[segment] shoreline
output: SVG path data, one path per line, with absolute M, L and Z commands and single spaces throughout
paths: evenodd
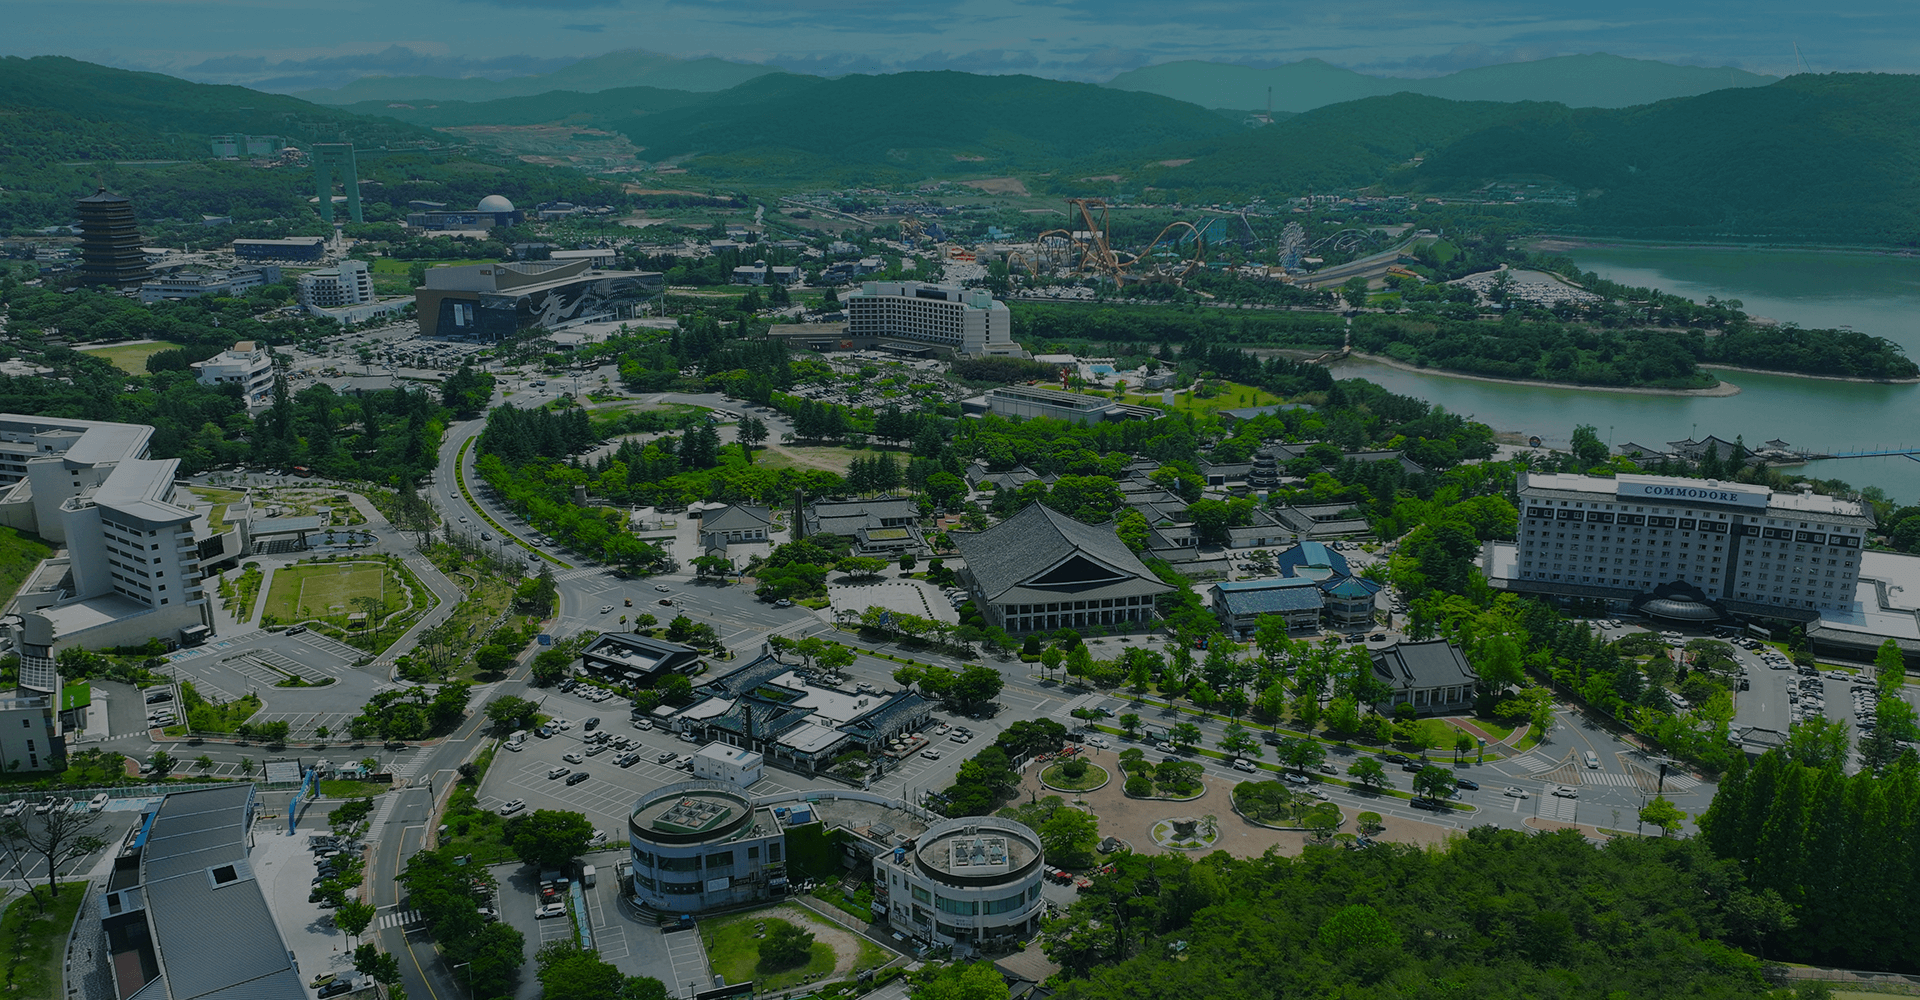
M 1792 244 L 1750 243 L 1685 240 L 1638 239 L 1622 237 L 1592 237 L 1553 235 L 1541 235 L 1522 240 L 1541 250 L 1612 249 L 1701 250 L 1730 250 L 1772 252 L 1797 252 L 1823 254 L 1850 254 L 1892 257 L 1914 257 L 1913 251 L 1891 247 L 1857 246 L 1822 244 Z
M 1861 384 L 1906 385 L 1920 384 L 1920 376 L 1902 379 L 1857 377 L 1789 372 L 1710 363 L 1702 363 L 1698 367 L 1718 371 L 1728 371 L 1800 379 L 1810 379 Z
M 1437 375 L 1444 377 L 1520 386 L 1646 395 L 1725 397 L 1739 394 L 1741 390 L 1737 384 L 1723 380 L 1716 387 L 1703 389 L 1679 389 L 1648 387 L 1603 386 L 1487 376 L 1429 367 L 1421 367 L 1383 356 L 1354 351 L 1347 356 L 1412 373 Z

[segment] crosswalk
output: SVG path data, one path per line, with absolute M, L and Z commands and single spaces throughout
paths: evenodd
M 1628 787 L 1636 786 L 1637 782 L 1633 776 L 1628 774 L 1619 774 L 1601 771 L 1588 771 L 1580 776 L 1580 783 L 1592 785 L 1604 785 Z
M 407 926 L 422 921 L 422 914 L 417 910 L 410 909 L 406 910 L 397 910 L 380 915 L 377 921 L 378 928 L 385 929 Z
M 429 754 L 423 751 L 395 757 L 389 762 L 388 771 L 394 775 L 396 781 L 406 778 L 410 778 L 422 768 L 428 760 Z

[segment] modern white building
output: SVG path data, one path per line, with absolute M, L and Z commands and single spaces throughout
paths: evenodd
M 1776 493 L 1764 486 L 1672 477 L 1621 475 L 1611 478 L 1522 472 L 1517 485 L 1520 518 L 1511 585 L 1518 590 L 1633 601 L 1650 614 L 1682 619 L 1720 616 L 1705 604 L 1723 603 L 1736 612 L 1763 613 L 1769 609 L 1819 613 L 1853 608 L 1863 547 L 1875 524 L 1870 508 L 1857 502 L 1810 493 Z M 1673 591 L 1698 591 L 1699 599 L 1676 598 Z
M 337 267 L 312 271 L 300 276 L 297 283 L 299 303 L 310 310 L 338 308 L 374 302 L 374 290 L 369 267 L 364 261 L 348 259 L 341 262 Z
M 0 695 L 0 765 L 11 771 L 40 771 L 63 767 L 66 750 L 64 732 L 56 707 L 57 695 L 24 690 Z
M 253 341 L 236 342 L 234 347 L 205 361 L 194 363 L 198 381 L 203 385 L 214 386 L 237 384 L 241 386 L 246 399 L 251 402 L 265 401 L 271 394 L 273 383 L 273 365 L 270 351 L 265 344 Z
M 195 522 L 206 519 L 174 499 L 178 460 L 148 460 L 152 426 L 0 413 L 0 523 L 38 535 L 64 549 L 22 587 L 8 621 L 21 661 L 21 687 L 51 694 L 59 690 L 53 657 L 69 644 L 93 648 L 137 644 L 149 638 L 195 640 L 212 626 L 202 587 Z
M 281 281 L 280 269 L 276 266 L 241 267 L 232 271 L 198 272 L 179 272 L 163 275 L 140 285 L 140 301 L 144 304 L 173 300 L 217 296 L 231 296 L 251 288 Z
M 763 756 L 759 753 L 715 741 L 703 747 L 692 755 L 692 772 L 695 777 L 706 780 L 725 781 L 743 789 L 749 787 L 763 776 Z
M 876 910 L 884 905 L 888 924 L 899 934 L 935 944 L 985 948 L 1011 945 L 1036 933 L 1047 902 L 1041 896 L 1044 854 L 1038 837 L 1030 828 L 1011 820 L 992 817 L 963 817 L 935 823 L 909 847 L 901 845 L 889 856 L 876 857 L 873 863 Z
M 937 346 L 967 356 L 1020 356 L 1022 348 L 1011 340 L 1010 312 L 1005 304 L 994 299 L 988 291 L 914 282 L 868 282 L 845 299 L 849 338 L 900 341 Z

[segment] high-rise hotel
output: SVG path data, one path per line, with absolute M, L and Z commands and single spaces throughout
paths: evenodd
M 1522 472 L 1517 483 L 1519 516 L 1515 577 L 1522 589 L 1593 594 L 1599 588 L 1626 599 L 1670 583 L 1691 585 L 1711 600 L 1802 611 L 1841 610 L 1853 605 L 1862 549 L 1874 526 L 1871 509 L 1858 502 L 1810 493 L 1777 493 L 1764 486 L 1670 477 L 1621 475 L 1611 478 Z

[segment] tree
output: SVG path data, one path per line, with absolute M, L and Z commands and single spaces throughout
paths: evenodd
M 954 681 L 948 695 L 949 699 L 964 706 L 976 706 L 988 704 L 998 697 L 1004 684 L 1001 674 L 992 668 L 982 665 L 967 665 Z
M 1040 655 L 1040 661 L 1044 672 L 1050 673 L 1060 668 L 1065 658 L 1065 654 L 1056 646 L 1048 646 Z
M 485 713 L 497 734 L 509 733 L 522 727 L 524 723 L 532 719 L 537 709 L 537 704 L 524 698 L 509 695 L 492 699 L 487 703 Z
M 1205 683 L 1199 683 L 1192 686 L 1188 692 L 1188 697 L 1202 712 L 1204 718 L 1208 711 L 1217 700 L 1217 696 L 1211 687 Z
M 815 935 L 785 920 L 769 920 L 767 932 L 759 947 L 759 968 L 764 971 L 777 971 L 804 966 L 810 959 Z
M 1510 636 L 1503 633 L 1498 633 L 1485 637 L 1478 645 L 1475 665 L 1476 671 L 1484 683 L 1484 690 L 1498 693 L 1524 682 L 1521 650 L 1519 644 Z
M 1099 836 L 1097 819 L 1090 813 L 1068 807 L 1055 809 L 1038 831 L 1046 856 L 1060 867 L 1081 868 L 1091 863 Z
M 689 560 L 695 568 L 697 577 L 702 578 L 713 576 L 724 578 L 733 568 L 732 562 L 724 556 L 710 555 L 703 555 Z
M 1573 432 L 1570 443 L 1570 449 L 1582 472 L 1608 463 L 1610 450 L 1607 444 L 1599 438 L 1596 428 L 1591 425 L 1579 425 Z
M 1181 722 L 1171 727 L 1168 735 L 1169 741 L 1178 746 L 1190 749 L 1198 743 L 1201 737 L 1201 731 L 1197 725 L 1187 722 Z
M 748 415 L 737 424 L 736 435 L 747 463 L 752 464 L 752 448 L 766 440 L 768 436 L 768 430 L 766 425 L 759 417 Z
M 505 674 L 513 668 L 516 657 L 511 649 L 499 643 L 488 643 L 477 650 L 474 655 L 474 667 L 479 673 L 496 676 Z M 571 659 L 558 650 L 548 649 L 534 657 L 531 673 L 534 684 L 538 686 L 547 686 L 556 683 L 564 676 Z
M 1260 743 L 1249 735 L 1242 725 L 1236 722 L 1228 725 L 1218 745 L 1222 752 L 1234 757 L 1258 758 L 1262 752 Z
M 1903 656 L 1895 640 L 1889 638 L 1878 647 L 1874 660 L 1877 691 L 1881 698 L 1899 697 L 1905 678 L 1905 666 Z
M 831 675 L 838 675 L 843 669 L 852 665 L 855 661 L 856 655 L 853 648 L 835 643 L 827 646 L 818 657 L 818 663 Z
M 1640 809 L 1638 819 L 1643 824 L 1650 823 L 1661 828 L 1663 835 L 1670 836 L 1682 827 L 1687 815 L 1662 795 L 1655 798 Z
M 1317 741 L 1308 738 L 1293 737 L 1283 739 L 1276 751 L 1276 758 L 1303 776 L 1309 768 L 1316 768 L 1325 760 L 1326 754 L 1324 746 Z
M 59 886 L 56 876 L 61 866 L 92 854 L 106 846 L 106 841 L 90 832 L 102 814 L 88 811 L 76 813 L 68 809 L 57 808 L 41 816 L 13 818 L 0 823 L 0 845 L 17 858 L 29 854 L 39 857 L 47 864 L 49 897 L 58 898 Z
M 932 963 L 910 974 L 915 1000 L 1008 1000 L 1010 993 L 1006 980 L 991 961 L 980 961 L 972 963 Z
M 167 777 L 178 761 L 170 754 L 163 750 L 156 750 L 151 756 L 149 761 L 153 774 L 157 777 Z
M 1384 828 L 1383 818 L 1380 813 L 1369 811 L 1361 811 L 1356 816 L 1356 823 L 1361 832 L 1367 834 L 1377 833 Z
M 1449 795 L 1455 790 L 1456 784 L 1454 775 L 1446 768 L 1430 765 L 1423 768 L 1413 776 L 1413 790 L 1431 799 L 1438 800 Z
M 1341 296 L 1350 308 L 1360 308 L 1366 305 L 1368 294 L 1368 279 L 1360 275 L 1349 279 L 1342 285 L 1340 290 Z
M 592 824 L 582 813 L 542 809 L 509 819 L 504 830 L 504 839 L 521 861 L 535 868 L 546 869 L 558 868 L 585 853 L 594 832 Z
M 1123 729 L 1128 739 L 1132 739 L 1136 737 L 1143 721 L 1138 713 L 1123 713 L 1117 717 L 1117 721 Z
M 359 945 L 354 954 L 354 966 L 356 970 L 383 984 L 392 984 L 400 982 L 400 969 L 396 956 L 379 951 L 377 945 L 369 941 Z
M 1369 789 L 1377 791 L 1392 787 L 1392 783 L 1378 759 L 1370 757 L 1363 757 L 1347 768 L 1347 773 Z
M 1319 937 L 1322 945 L 1328 952 L 1338 954 L 1373 948 L 1399 948 L 1400 936 L 1391 923 L 1370 905 L 1354 904 L 1339 910 L 1319 927 Z
M 371 903 L 359 900 L 346 900 L 334 908 L 333 917 L 336 927 L 353 937 L 359 937 L 377 914 L 377 908 Z

